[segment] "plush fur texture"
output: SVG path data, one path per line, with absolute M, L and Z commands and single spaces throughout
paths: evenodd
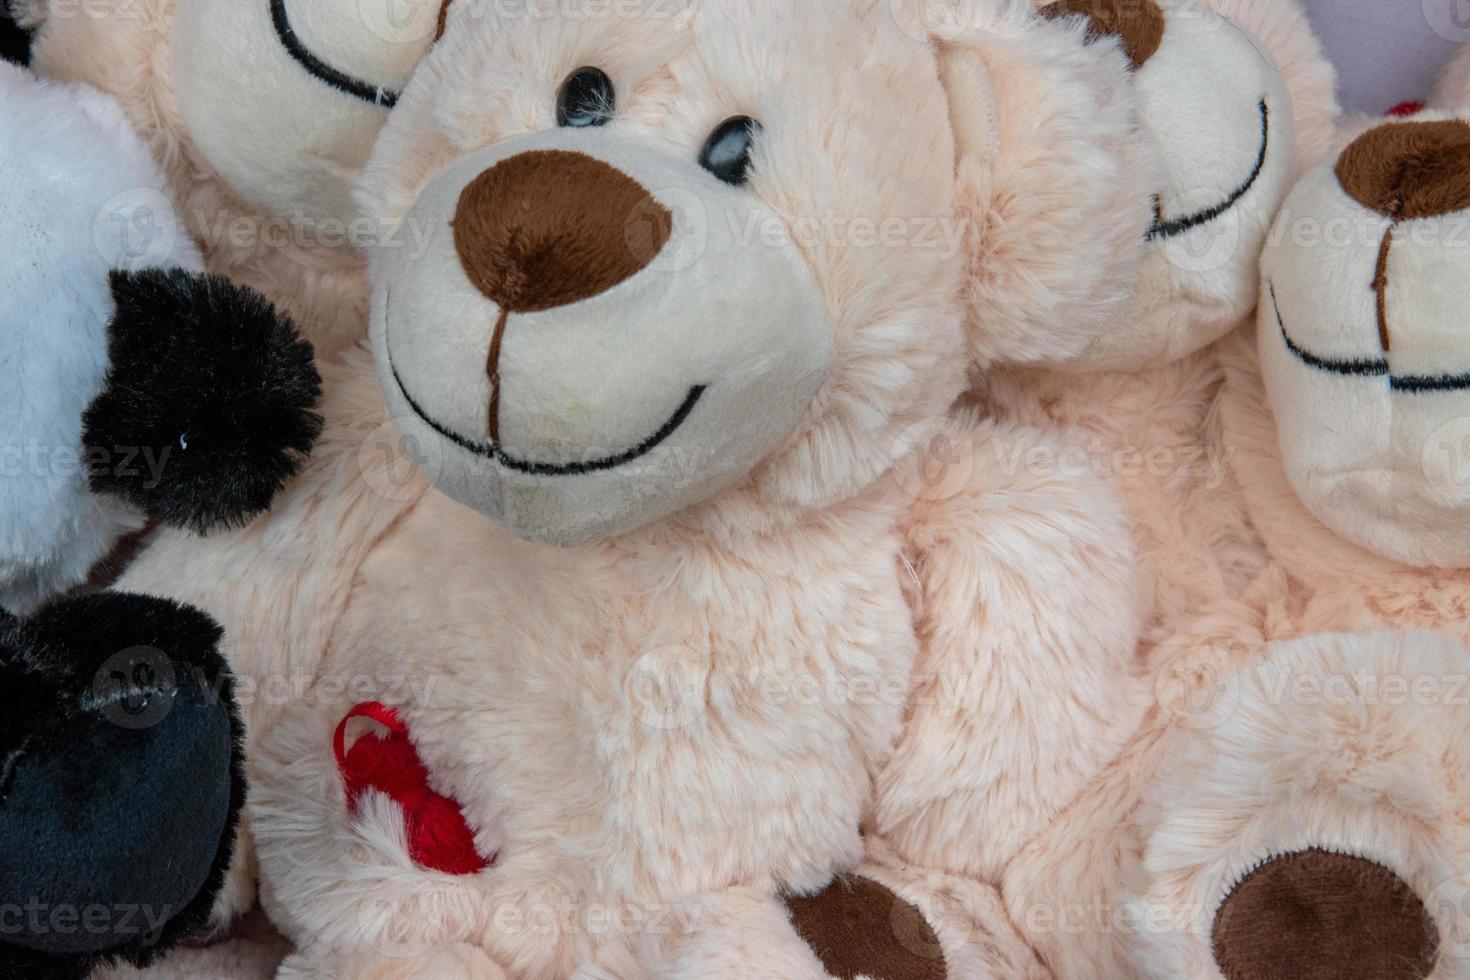
M 241 525 L 264 511 L 299 468 L 320 433 L 322 421 L 312 410 L 322 391 L 311 348 L 262 296 L 225 280 L 176 270 L 150 270 L 136 273 L 114 272 L 109 280 L 116 309 L 108 327 L 108 371 L 103 388 L 83 415 L 83 444 L 90 450 L 119 455 L 134 450 L 159 463 L 159 472 L 147 473 L 140 467 L 106 467 L 93 470 L 89 484 L 96 493 L 124 499 L 157 520 L 203 532 L 221 525 Z
M 0 4 L 0 60 L 23 65 L 30 61 L 31 33 L 19 24 L 7 0 Z
M 1470 563 L 1470 539 L 1463 520 L 1467 500 L 1457 430 L 1470 407 L 1470 352 L 1461 345 L 1459 287 L 1470 271 L 1459 236 L 1470 202 L 1470 121 L 1429 112 L 1410 120 L 1384 122 L 1355 137 L 1341 154 L 1329 157 L 1293 190 L 1261 263 L 1266 295 L 1259 311 L 1258 342 L 1266 386 L 1278 425 L 1283 458 L 1294 489 L 1314 515 L 1346 539 L 1405 564 L 1456 568 Z
M 1171 825 L 1170 846 L 1219 855 L 1245 851 L 1242 868 L 1277 847 L 1378 848 L 1369 855 L 1407 879 L 1433 913 L 1462 909 L 1452 872 L 1432 882 L 1399 858 L 1418 860 L 1433 846 L 1449 868 L 1464 867 L 1459 808 L 1436 802 L 1404 821 L 1389 813 L 1397 799 L 1417 808 L 1430 786 L 1455 782 L 1460 762 L 1424 743 L 1424 764 L 1394 762 L 1389 768 L 1344 769 L 1348 756 L 1365 762 L 1452 730 L 1463 718 L 1463 708 L 1391 710 L 1385 702 L 1367 711 L 1383 713 L 1334 769 L 1323 754 L 1341 732 L 1347 705 L 1294 705 L 1261 696 L 1262 683 L 1243 688 L 1229 679 L 1255 675 L 1268 644 L 1328 631 L 1445 630 L 1463 635 L 1470 599 L 1462 572 L 1408 567 L 1372 553 L 1329 530 L 1306 509 L 1289 481 L 1251 327 L 1228 338 L 1214 355 L 1207 421 L 1194 443 L 1228 460 L 1230 471 L 1196 508 L 1173 510 L 1174 541 L 1215 540 L 1199 564 L 1159 564 L 1176 578 L 1162 598 L 1192 593 L 1197 614 L 1178 620 L 1148 652 L 1155 706 L 1139 732 L 1106 773 L 1007 869 L 1003 889 L 1011 915 L 1051 969 L 1060 977 L 1217 976 L 1209 945 L 1209 919 L 1222 897 L 1171 859 L 1156 861 L 1153 887 L 1143 873 L 1151 854 L 1143 826 Z M 1447 640 L 1369 638 L 1310 643 L 1296 657 L 1312 675 L 1333 662 L 1376 659 L 1412 676 L 1463 674 L 1466 653 Z M 1339 791 L 1343 804 L 1325 798 L 1278 819 L 1256 808 L 1262 794 L 1308 790 Z M 1339 148 L 1377 122 L 1347 120 L 1341 135 L 1323 142 L 1318 159 Z M 1124 900 L 1152 887 L 1168 901 L 1142 907 L 1158 917 L 1139 921 L 1140 906 Z M 1270 845 L 1249 828 L 1257 817 L 1292 834 Z M 1457 976 L 1465 960 L 1459 954 L 1442 958 L 1435 976 Z M 1216 777 L 1250 789 L 1216 796 L 1208 788 Z M 1257 752 L 1215 739 L 1229 730 L 1259 746 Z M 1201 770 L 1176 769 L 1184 744 Z M 1282 755 L 1283 743 L 1320 753 Z M 1398 778 L 1401 789 L 1387 795 L 1383 778 Z M 1275 737 L 1289 730 L 1301 736 L 1298 744 Z M 1186 882 L 1193 891 L 1173 905 Z M 1227 873 L 1214 883 L 1228 889 Z
M 25 257 L 0 267 L 0 322 L 5 325 L 0 371 L 0 605 L 21 611 L 84 580 L 89 569 L 122 537 L 142 526 L 141 514 L 121 501 L 95 495 L 88 486 L 87 469 L 122 465 L 123 459 L 88 459 L 83 438 L 83 412 L 103 390 L 109 365 L 107 325 L 116 308 L 109 284 L 110 272 L 161 266 L 198 268 L 199 256 L 169 206 L 162 179 L 145 145 L 132 131 L 117 104 L 86 87 L 41 84 L 22 69 L 0 63 L 0 184 L 0 226 Z M 147 468 L 136 456 L 128 465 Z
M 85 977 L 97 963 L 117 958 L 146 966 L 205 923 L 226 874 L 244 801 L 243 744 L 231 677 L 217 651 L 221 629 L 204 613 L 166 601 L 111 592 L 50 604 L 28 619 L 0 623 L 0 669 L 5 675 L 6 704 L 0 729 L 0 897 L 7 914 L 0 945 L 0 973 L 19 976 Z
M 1369 859 L 1401 878 L 1430 915 L 1441 939 L 1434 978 L 1470 977 L 1462 946 L 1470 916 L 1465 904 L 1465 857 L 1470 851 L 1470 827 L 1465 821 L 1470 771 L 1470 709 L 1463 703 L 1470 653 L 1457 636 L 1382 633 L 1319 637 L 1274 646 L 1263 659 L 1227 681 L 1232 707 L 1214 724 L 1182 729 L 1146 794 L 1135 822 L 1144 853 L 1122 900 L 1137 921 L 1169 924 L 1150 933 L 1136 951 L 1136 977 L 1217 977 L 1210 941 L 1212 920 L 1233 886 L 1267 859 L 1313 847 Z
M 618 84 L 617 119 L 580 139 L 626 168 L 667 166 L 713 219 L 769 214 L 794 233 L 804 219 L 909 223 L 918 240 L 867 245 L 844 225 L 730 253 L 779 249 L 813 282 L 821 304 L 789 329 L 825 333 L 834 355 L 809 404 L 751 471 L 634 530 L 561 549 L 530 542 L 432 488 L 467 466 L 460 441 L 405 425 L 418 468 L 407 467 L 369 364 L 355 355 L 329 374 L 323 443 L 273 518 L 245 532 L 194 545 L 167 533 L 124 580 L 131 587 L 196 598 L 228 625 L 231 657 L 244 676 L 288 692 L 247 709 L 256 790 L 250 813 L 266 908 L 298 947 L 285 975 L 496 975 L 555 978 L 606 961 L 609 976 L 641 977 L 666 916 L 695 895 L 816 891 L 864 858 L 859 826 L 870 812 L 941 873 L 997 868 L 1096 774 L 1135 711 L 1133 564 L 1127 525 L 1105 478 L 1053 468 L 1066 443 L 1048 433 L 950 410 L 969 370 L 962 303 L 974 265 L 965 236 L 947 249 L 935 233 L 973 214 L 955 190 L 956 131 L 1021 139 L 954 84 L 979 77 L 1013 81 L 1005 54 L 1024 59 L 1031 33 L 949 37 L 977 54 L 963 73 L 943 73 L 929 36 L 905 33 L 887 5 L 866 0 L 796 7 L 771 0 L 704 0 L 677 18 L 506 18 L 491 5 L 454 4 L 442 39 L 402 94 L 367 171 L 362 206 L 390 233 L 441 186 L 461 187 L 497 154 L 552 138 L 557 90 L 571 70 L 595 62 Z M 435 791 L 460 801 L 482 853 L 500 852 L 495 868 L 471 877 L 434 874 L 411 861 L 400 808 L 380 794 L 349 808 L 329 745 L 349 702 L 390 702 L 409 726 Z M 626 343 L 663 328 L 651 295 L 714 275 L 694 266 L 651 269 L 608 292 L 596 325 Z M 710 174 L 684 176 L 712 131 L 736 114 L 762 122 L 743 199 Z M 484 366 L 496 320 L 427 306 L 417 355 Z M 608 440 L 624 416 L 590 411 L 623 397 L 574 375 L 558 386 L 593 417 L 569 430 L 574 449 Z M 1068 38 L 1084 53 L 1049 70 L 1123 69 L 1121 55 L 1083 47 L 1083 30 L 1046 25 L 1037 60 Z M 732 330 L 756 320 L 777 279 L 755 277 L 718 312 Z M 992 901 L 963 955 L 1026 963 L 1023 947 L 990 948 L 984 936 L 1011 934 Z M 542 475 L 502 492 L 521 515 L 559 504 L 556 476 Z M 402 283 L 448 283 L 446 307 L 461 301 L 459 256 L 447 249 Z M 487 392 L 446 369 L 434 394 L 451 411 L 483 411 Z M 890 772 L 908 710 L 931 692 L 942 755 L 918 726 Z M 642 382 L 664 384 L 685 354 L 672 342 L 643 349 Z M 549 353 L 556 336 L 593 337 L 575 309 L 521 342 Z M 722 421 L 741 432 L 769 406 L 731 402 Z M 935 785 L 974 801 L 984 815 L 932 806 Z M 636 920 L 609 930 L 584 920 L 601 909 Z M 221 915 L 249 900 L 247 864 Z M 1071 757 L 1033 791 L 1034 773 Z M 381 322 L 391 304 L 382 288 L 374 305 Z M 1060 129 L 1096 121 L 1047 116 Z M 402 257 L 382 252 L 383 279 Z
M 162 177 L 115 102 L 93 90 L 38 81 L 21 69 L 0 65 L 4 118 L 0 123 L 0 174 L 7 188 L 0 224 L 24 255 L 0 274 L 0 318 L 7 326 L 0 363 L 0 604 L 21 611 L 86 580 L 89 570 L 149 517 L 202 530 L 221 523 L 239 523 L 263 511 L 309 450 L 321 422 L 310 410 L 320 391 L 310 347 L 258 293 L 201 274 L 199 255 L 171 207 Z
M 1460 50 L 1445 68 L 1429 102 L 1432 107 L 1442 111 L 1458 113 L 1466 109 L 1470 109 L 1470 45 L 1462 45 Z
M 336 92 L 292 60 L 273 31 L 268 3 L 109 0 L 89 5 L 84 17 L 65 1 L 25 0 L 23 22 L 36 28 L 32 63 L 45 77 L 89 83 L 117 98 L 160 162 L 187 233 L 202 244 L 208 271 L 257 289 L 289 314 L 323 357 L 330 357 L 363 337 L 367 325 L 362 248 L 370 239 L 351 205 L 350 189 L 388 110 Z M 400 85 L 432 37 L 392 20 L 388 10 L 341 0 L 330 3 L 287 1 L 297 34 L 344 68 Z

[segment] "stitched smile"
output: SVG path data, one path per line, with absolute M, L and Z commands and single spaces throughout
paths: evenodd
M 369 83 L 353 77 L 334 68 L 320 59 L 307 48 L 291 25 L 284 0 L 270 0 L 273 25 L 278 39 L 284 48 L 297 64 L 315 78 L 346 95 L 388 109 L 395 107 L 400 96 L 399 92 Z
M 535 476 L 569 476 L 586 475 L 618 468 L 650 454 L 675 433 L 687 420 L 707 389 L 704 385 L 691 387 L 683 403 L 658 431 L 638 445 L 622 453 L 601 459 L 565 464 L 555 464 L 521 460 L 507 453 L 498 445 L 478 442 L 463 436 L 433 419 L 416 401 L 408 391 L 389 352 L 389 366 L 399 390 L 414 413 L 437 433 L 467 451 L 494 462 L 512 471 Z
M 1183 218 L 1167 219 L 1163 215 L 1161 198 L 1155 197 L 1155 222 L 1146 235 L 1146 240 L 1168 240 L 1221 217 L 1233 208 L 1249 193 L 1263 173 L 1267 160 L 1270 141 L 1270 111 L 1266 99 L 1259 101 L 1259 110 L 1261 118 L 1261 143 L 1254 169 L 1245 182 L 1225 200 L 1214 206 Z
M 1387 377 L 1391 390 L 1406 393 L 1448 392 L 1470 390 L 1470 374 L 1450 375 L 1415 375 L 1397 376 L 1392 374 L 1388 358 L 1349 359 L 1335 359 L 1318 356 L 1299 346 L 1290 336 L 1283 319 L 1273 285 L 1268 288 L 1277 322 L 1286 349 L 1301 362 L 1319 371 L 1345 376 L 1368 377 Z

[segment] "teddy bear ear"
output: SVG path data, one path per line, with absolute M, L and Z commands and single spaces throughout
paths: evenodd
M 1128 294 L 1145 254 L 1144 233 L 1152 219 L 1149 193 L 1155 164 L 1138 125 L 1131 79 L 1132 62 L 1121 42 L 1098 43 L 1086 18 L 1047 18 L 1023 3 L 997 3 L 964 6 L 970 15 L 947 23 L 933 36 L 956 139 L 957 202 L 967 233 L 967 293 L 972 354 L 978 363 L 1053 363 L 1073 360 L 1089 348 L 1110 313 Z M 1138 37 L 1135 56 L 1146 54 L 1147 38 Z

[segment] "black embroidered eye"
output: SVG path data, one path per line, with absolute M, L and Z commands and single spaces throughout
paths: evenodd
M 759 122 L 749 117 L 739 116 L 727 120 L 718 127 L 708 139 L 701 153 L 700 162 L 702 166 L 722 181 L 734 185 L 740 185 L 748 182 L 753 145 L 762 128 Z
M 611 79 L 600 69 L 590 66 L 577 69 L 561 85 L 557 99 L 557 121 L 559 126 L 579 128 L 605 125 L 612 119 L 616 106 L 616 93 Z

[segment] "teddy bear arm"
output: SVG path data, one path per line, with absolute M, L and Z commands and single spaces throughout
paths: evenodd
M 920 866 L 995 880 L 1011 857 L 1089 782 L 1139 724 L 1143 699 L 1132 665 L 1139 629 L 1135 592 L 1135 558 L 1125 517 L 1106 481 L 1066 464 L 1064 444 L 1037 430 L 971 423 L 967 440 L 931 475 L 909 534 L 909 559 L 918 578 L 915 617 L 921 643 L 906 730 L 879 780 L 876 826 L 905 859 Z
M 202 538 L 182 529 L 165 528 L 117 584 L 120 589 L 165 596 L 194 604 L 210 612 L 225 629 L 225 656 L 241 680 L 243 717 L 252 743 L 287 702 L 274 692 L 293 693 L 315 680 L 330 634 L 344 610 L 356 571 L 387 530 L 420 499 L 426 487 L 421 474 L 402 460 L 400 443 L 379 394 L 370 356 L 360 349 L 340 363 L 321 367 L 327 391 L 319 409 L 326 422 L 323 434 L 301 472 L 278 498 L 270 514 L 245 528 Z
M 1151 221 L 1146 195 L 1138 191 L 1154 179 L 1132 117 L 1135 110 L 1127 60 L 1117 45 L 1083 44 L 1079 25 L 1010 15 L 980 30 L 962 33 L 941 49 L 941 72 L 950 95 L 957 142 L 959 206 L 970 239 L 968 285 L 972 353 L 980 363 L 1058 363 L 1088 350 L 1109 312 L 1125 297 L 1144 259 L 1143 231 Z

